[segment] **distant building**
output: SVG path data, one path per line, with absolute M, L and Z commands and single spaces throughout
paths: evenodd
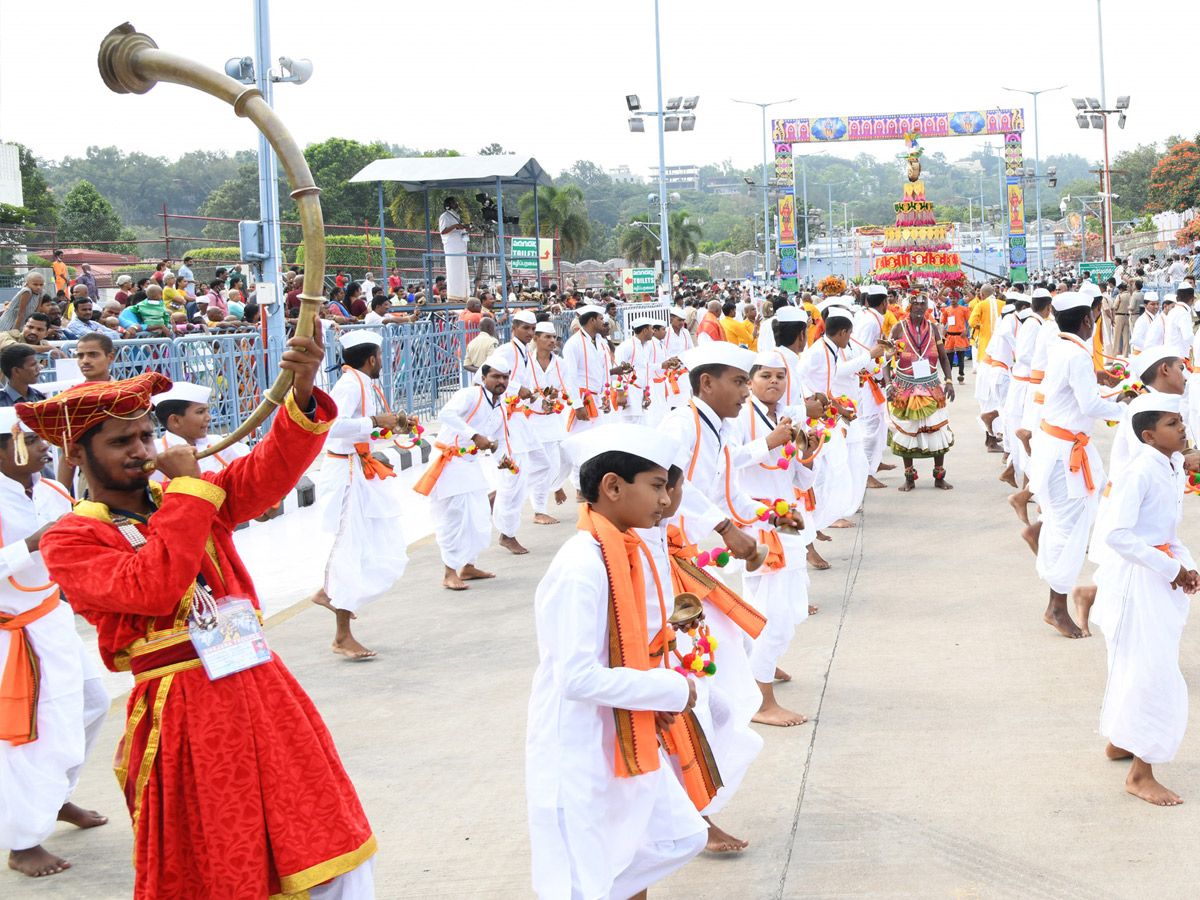
M 679 165 L 665 167 L 665 181 L 667 190 L 681 190 L 700 191 L 700 181 L 699 168 L 694 165 Z M 658 166 L 654 166 L 651 170 L 651 180 L 657 183 L 659 176 Z
M 718 195 L 731 195 L 746 192 L 748 187 L 742 178 L 711 178 L 704 183 L 703 188 L 704 193 Z
M 633 184 L 640 184 L 644 183 L 643 177 L 632 172 L 628 165 L 621 165 L 607 170 L 608 175 L 614 183 Z

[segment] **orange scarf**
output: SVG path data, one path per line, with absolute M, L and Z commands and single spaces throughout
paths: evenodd
M 0 740 L 8 741 L 15 746 L 37 741 L 37 711 L 40 689 L 40 661 L 25 630 L 26 626 L 52 612 L 60 604 L 60 591 L 56 588 L 37 606 L 13 617 L 0 616 L 0 629 L 10 632 L 9 652 L 4 670 L 0 679 Z
M 354 449 L 360 460 L 366 479 L 370 480 L 377 477 L 381 480 L 391 477 L 396 477 L 392 467 L 381 461 L 372 454 L 369 442 L 355 444 Z
M 599 543 L 608 577 L 609 599 L 609 668 L 623 667 L 641 671 L 650 671 L 650 643 L 646 613 L 644 571 L 641 556 L 643 543 L 634 532 L 622 532 L 603 516 L 593 511 L 588 503 L 580 505 L 577 529 L 589 533 Z M 659 770 L 660 761 L 654 715 L 652 711 L 614 709 L 616 732 L 615 775 L 620 779 Z M 663 627 L 670 628 L 664 620 Z
M 704 334 L 709 336 L 712 341 L 727 341 L 724 331 L 718 319 L 710 312 L 706 312 L 698 329 L 698 334 Z
M 706 574 L 694 561 L 697 546 L 683 543 L 682 533 L 678 527 L 670 525 L 667 529 L 669 551 L 671 556 L 671 572 L 673 588 L 676 594 L 686 592 L 693 593 L 703 601 L 710 602 L 726 615 L 739 627 L 753 638 L 757 638 L 765 627 L 766 618 L 725 585 Z

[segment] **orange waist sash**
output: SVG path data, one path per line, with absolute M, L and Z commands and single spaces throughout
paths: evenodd
M 14 616 L 0 616 L 0 629 L 10 632 L 8 657 L 0 681 L 0 739 L 8 742 L 15 746 L 37 741 L 37 709 L 40 690 L 40 660 L 24 628 L 53 611 L 60 604 L 60 591 L 56 588 L 36 607 Z
M 425 496 L 429 495 L 449 461 L 458 455 L 457 438 L 455 444 L 451 447 L 438 442 L 433 445 L 439 454 L 429 465 L 426 470 L 413 487 L 414 491 Z
M 1094 490 L 1094 482 L 1086 449 L 1090 441 L 1090 437 L 1081 433 L 1073 433 L 1065 429 L 1050 424 L 1042 420 L 1041 429 L 1046 433 L 1058 439 L 1072 443 L 1071 453 L 1069 459 L 1069 470 L 1073 473 L 1082 473 L 1086 487 L 1089 493 Z

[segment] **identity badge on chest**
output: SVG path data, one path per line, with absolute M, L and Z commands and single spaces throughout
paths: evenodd
M 193 609 L 188 621 L 189 637 L 210 680 L 216 680 L 237 672 L 260 665 L 271 660 L 272 656 L 267 644 L 253 604 L 247 599 L 222 598 L 220 602 L 215 601 L 209 592 L 198 584 L 193 599 Z

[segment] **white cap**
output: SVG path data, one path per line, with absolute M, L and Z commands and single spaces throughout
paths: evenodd
M 685 351 L 680 357 L 681 362 L 690 370 L 710 365 L 721 365 L 733 367 L 747 373 L 753 364 L 756 356 L 754 352 L 726 341 L 713 341 Z
M 1181 413 L 1182 395 L 1165 393 L 1157 391 L 1147 391 L 1146 393 L 1140 394 L 1131 401 L 1128 406 L 1128 413 L 1131 418 L 1138 413 L 1156 411 L 1171 413 Z
M 1033 290 L 1032 297 L 1035 299 L 1053 297 L 1049 290 L 1040 287 Z
M 1013 290 L 1009 290 L 1004 293 L 1004 298 L 1009 301 L 1018 301 L 1024 298 L 1020 292 Z
M 613 451 L 621 451 L 640 457 L 666 469 L 674 463 L 677 455 L 677 442 L 662 431 L 645 426 L 627 423 L 602 424 L 602 425 L 569 437 L 562 442 L 562 447 L 574 465 L 581 466 L 602 453 Z
M 491 354 L 486 360 L 483 365 L 493 370 L 506 374 L 510 374 L 512 364 L 507 354 L 497 351 Z M 482 371 L 482 365 L 480 371 Z
M 12 434 L 13 426 L 19 424 L 21 431 L 28 433 L 33 433 L 31 429 L 21 422 L 17 416 L 15 406 L 9 406 L 0 408 L 0 435 L 8 436 Z
M 553 335 L 557 333 L 553 324 L 548 321 L 537 323 L 534 330 L 536 334 L 551 334 Z
M 1159 296 L 1156 291 L 1146 291 L 1143 296 L 1143 302 L 1159 302 Z
M 176 381 L 168 391 L 155 395 L 152 399 L 153 405 L 157 407 L 161 403 L 171 401 L 183 401 L 191 403 L 207 404 L 211 398 L 212 388 L 183 381 Z
M 536 325 L 537 323 L 536 314 L 529 310 L 523 309 L 513 315 L 513 321 L 527 324 Z
M 781 322 L 806 322 L 808 318 L 806 311 L 802 307 L 789 305 L 785 305 L 774 313 L 774 318 Z
M 849 312 L 845 299 L 842 297 L 833 297 L 824 301 L 817 306 L 818 311 L 824 316 L 827 310 L 833 307 L 839 307 Z
M 1084 281 L 1080 288 L 1079 293 L 1092 298 L 1101 296 L 1101 290 L 1099 286 L 1093 282 L 1089 281 Z
M 887 288 L 885 285 L 877 284 L 872 284 L 867 287 L 867 293 L 874 296 L 887 296 Z
M 1172 304 L 1176 302 L 1177 298 L 1176 294 L 1173 292 L 1166 292 L 1160 299 L 1161 304 L 1164 305 Z
M 1001 314 L 1004 315 L 1010 313 L 1014 311 L 1015 307 L 1014 303 L 1010 301 L 1010 302 L 1005 303 L 1001 310 Z
M 587 304 L 577 308 L 576 312 L 577 316 L 581 317 L 590 313 L 595 313 L 603 315 L 605 311 L 603 307 L 591 304 Z
M 663 323 L 656 317 L 647 313 L 639 313 L 630 317 L 628 325 L 631 330 L 636 330 L 647 325 L 659 325 Z
M 1132 373 L 1144 381 L 1147 372 L 1168 359 L 1180 358 L 1178 350 L 1174 346 L 1160 345 L 1153 347 L 1147 348 L 1132 358 L 1129 362 L 1129 367 Z
M 686 310 L 673 306 L 669 310 L 669 316 L 682 319 L 686 319 Z
M 772 350 L 773 351 L 760 352 L 755 356 L 754 365 L 770 368 L 786 368 L 786 363 L 781 355 L 778 351 Z
M 1193 285 L 1185 281 L 1182 281 L 1176 285 L 1176 291 L 1194 291 L 1195 289 Z
M 1017 311 L 1016 315 L 1019 321 L 1024 321 L 1034 314 L 1031 309 L 1026 308 L 1021 310 Z
M 1052 306 L 1055 311 L 1062 312 L 1076 308 L 1090 308 L 1092 304 L 1092 298 L 1082 293 L 1068 291 L 1057 294 L 1052 301 Z
M 338 340 L 343 349 L 349 349 L 353 347 L 368 344 L 372 344 L 378 347 L 382 347 L 382 341 L 379 334 L 369 329 L 356 329 L 345 332 Z

